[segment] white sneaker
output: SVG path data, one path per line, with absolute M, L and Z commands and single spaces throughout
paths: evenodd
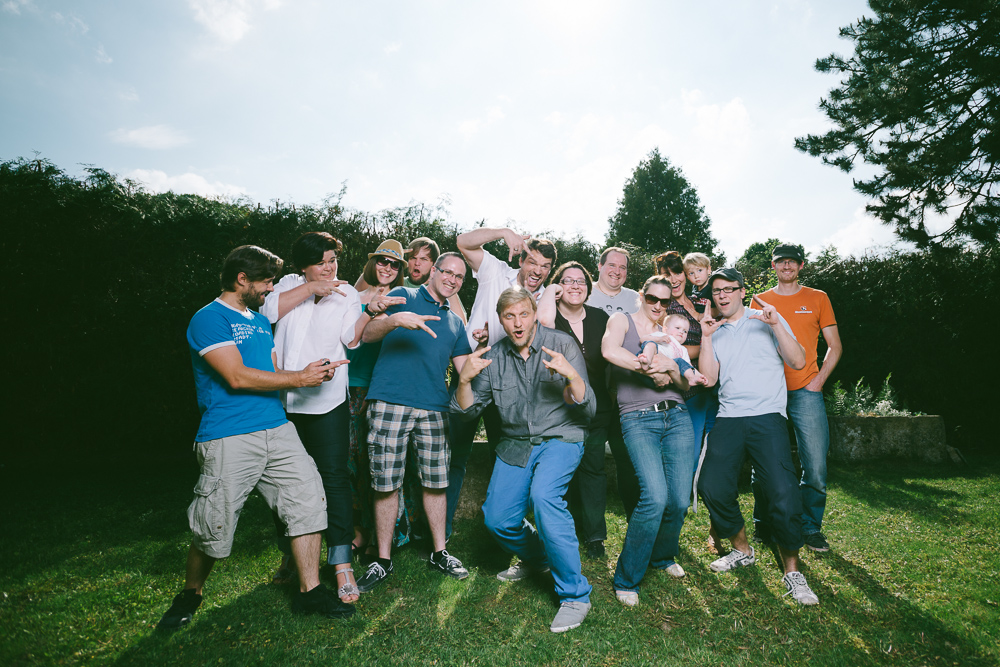
M 662 570 L 671 576 L 677 578 L 683 578 L 686 574 L 682 567 L 676 563 L 672 563 L 672 564 Z
M 589 612 L 592 603 L 572 600 L 568 600 L 561 603 L 560 608 L 550 626 L 550 631 L 554 633 L 561 633 L 579 627 Z
M 506 570 L 500 572 L 496 575 L 498 580 L 505 581 L 519 581 L 539 572 L 542 573 L 549 572 L 548 566 L 541 571 L 521 561 L 519 561 Z
M 739 550 L 734 548 L 726 555 L 712 562 L 709 566 L 712 571 L 719 572 L 725 572 L 737 568 L 750 566 L 755 564 L 755 552 L 753 547 L 750 547 L 750 553 L 746 554 Z
M 805 576 L 800 572 L 794 571 L 786 573 L 782 580 L 788 589 L 785 595 L 790 595 L 799 603 L 807 606 L 819 604 L 818 596 L 814 593 L 808 585 Z

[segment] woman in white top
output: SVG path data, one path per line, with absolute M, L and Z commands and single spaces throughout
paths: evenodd
M 311 359 L 328 358 L 338 368 L 331 380 L 317 387 L 294 389 L 282 392 L 282 398 L 288 418 L 294 425 L 306 449 L 316 463 L 324 485 L 328 515 L 327 542 L 327 563 L 335 567 L 339 596 L 345 604 L 357 601 L 358 592 L 351 567 L 353 530 L 351 490 L 348 471 L 349 447 L 348 363 L 345 348 L 356 348 L 362 336 L 361 306 L 357 292 L 346 282 L 337 279 L 337 255 L 342 247 L 341 242 L 325 232 L 310 232 L 301 236 L 292 246 L 292 263 L 299 272 L 284 276 L 266 298 L 261 311 L 272 323 L 276 321 L 275 344 L 278 369 L 299 370 Z M 277 583 L 294 581 L 296 574 L 290 561 L 286 524 L 275 514 L 275 522 L 279 532 L 279 547 L 286 555 L 275 577 Z

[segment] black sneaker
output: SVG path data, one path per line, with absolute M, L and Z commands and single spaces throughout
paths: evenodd
M 316 614 L 333 619 L 340 619 L 352 617 L 356 611 L 354 605 L 342 602 L 336 595 L 321 583 L 309 591 L 297 593 L 293 599 L 292 606 L 292 614 Z
M 203 596 L 196 593 L 194 588 L 184 590 L 174 598 L 171 606 L 159 621 L 156 629 L 169 630 L 175 630 L 189 623 L 193 615 L 202 602 Z
M 595 540 L 586 543 L 585 550 L 587 558 L 592 560 L 601 559 L 606 556 L 606 552 L 604 544 L 602 540 Z
M 803 535 L 805 546 L 814 551 L 823 552 L 829 551 L 830 545 L 821 531 L 814 533 Z
M 378 560 L 378 558 L 370 563 L 366 572 L 361 578 L 357 579 L 357 586 L 360 593 L 367 593 L 385 581 L 393 571 L 393 567 L 390 560 L 388 568 L 384 568 Z
M 469 576 L 469 572 L 463 565 L 460 560 L 448 553 L 446 549 L 441 551 L 431 554 L 428 563 L 428 567 L 436 570 L 446 575 L 460 580 Z

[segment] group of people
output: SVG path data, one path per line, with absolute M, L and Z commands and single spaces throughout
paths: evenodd
M 392 551 L 417 531 L 430 544 L 429 569 L 460 580 L 470 573 L 446 548 L 475 435 L 481 419 L 496 459 L 482 511 L 490 534 L 517 561 L 496 576 L 503 581 L 550 575 L 560 604 L 549 630 L 560 633 L 581 626 L 591 607 L 591 586 L 582 572 L 581 547 L 588 558 L 605 557 L 606 507 L 605 445 L 610 445 L 628 526 L 613 578 L 616 598 L 635 607 L 648 567 L 684 578 L 678 539 L 693 495 L 700 495 L 711 516 L 711 539 L 719 555 L 709 569 L 722 572 L 755 564 L 755 545 L 774 543 L 784 568 L 787 594 L 803 605 L 819 604 L 799 567 L 799 549 L 829 550 L 822 526 L 826 495 L 827 428 L 821 388 L 842 354 L 836 323 L 827 295 L 797 283 L 805 259 L 799 246 L 779 244 L 772 255 L 779 284 L 747 305 L 743 276 L 733 267 L 714 270 L 705 254 L 662 253 L 638 293 L 623 286 L 631 267 L 629 252 L 613 246 L 602 251 L 595 279 L 579 261 L 558 265 L 555 244 L 506 229 L 481 228 L 457 236 L 458 253 L 441 253 L 433 239 L 417 238 L 406 248 L 390 238 L 374 251 L 353 287 L 336 275 L 341 243 L 326 232 L 305 233 L 291 248 L 293 270 L 276 282 L 284 262 L 256 245 L 237 248 L 223 262 L 220 296 L 193 317 L 187 333 L 202 418 L 194 447 L 202 470 L 188 514 L 193 533 L 184 585 L 158 626 L 175 629 L 192 620 L 213 562 L 228 555 L 241 506 L 255 486 L 272 509 L 283 558 L 274 581 L 299 583 L 291 610 L 342 619 L 355 613 L 354 601 L 393 576 Z M 738 502 L 737 478 L 747 456 L 753 464 L 754 540 L 748 537 Z M 468 317 L 458 295 L 470 270 L 479 284 Z M 322 537 L 338 590 L 328 590 L 319 577 Z M 795 478 L 786 419 L 794 426 L 803 474 Z M 354 579 L 354 555 L 367 549 L 372 557 L 364 574 Z M 509 250 L 506 263 L 483 248 L 502 240 Z M 820 333 L 829 347 L 821 368 L 816 358 Z

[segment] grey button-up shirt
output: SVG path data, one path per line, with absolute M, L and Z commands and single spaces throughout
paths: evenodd
M 587 426 L 596 412 L 596 399 L 588 378 L 584 358 L 576 342 L 565 333 L 538 325 L 527 360 L 521 357 L 506 336 L 496 343 L 483 357 L 493 362 L 471 381 L 475 401 L 468 409 L 462 410 L 453 394 L 450 409 L 458 418 L 471 419 L 479 415 L 491 402 L 496 404 L 501 417 L 501 439 L 496 448 L 497 456 L 507 464 L 522 467 L 526 465 L 534 445 L 549 439 L 558 439 L 568 442 L 581 442 L 585 439 Z M 541 347 L 562 353 L 586 384 L 585 398 L 580 404 L 570 405 L 564 400 L 565 378 L 544 366 L 541 360 L 550 358 Z

